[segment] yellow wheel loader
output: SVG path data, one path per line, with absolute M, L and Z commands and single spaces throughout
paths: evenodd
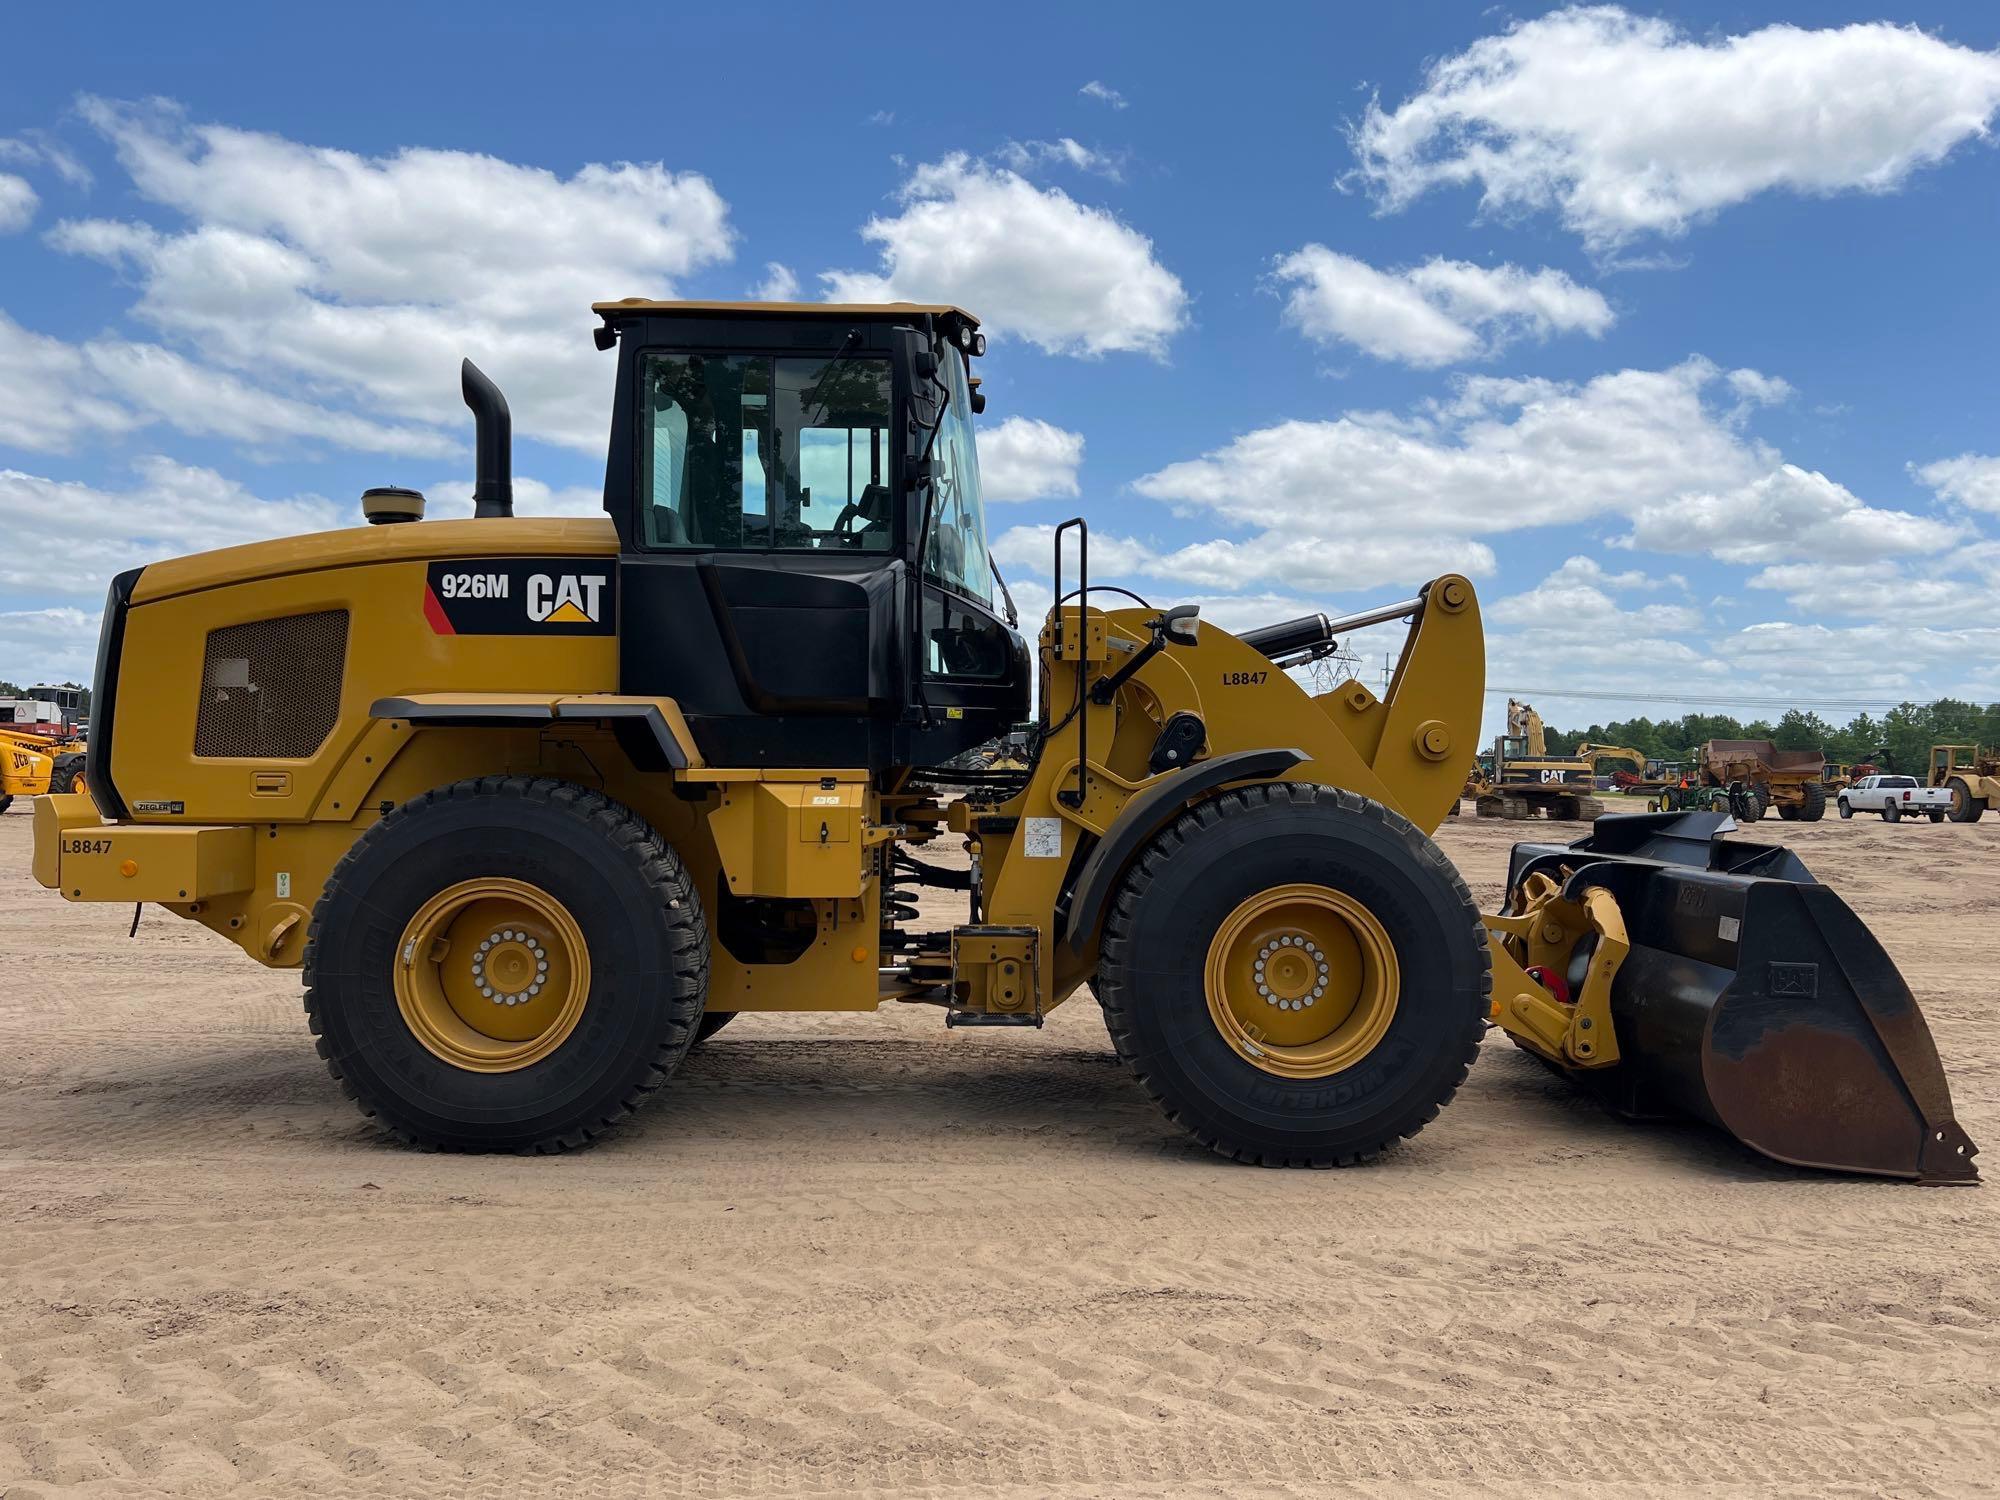
M 871 1011 L 885 1001 L 935 1006 L 947 1027 L 1033 1027 L 1088 984 L 1120 1057 L 1171 1119 L 1224 1155 L 1273 1165 L 1357 1163 L 1425 1126 L 1460 1085 L 1488 1024 L 1627 1112 L 1692 1112 L 1781 1160 L 1944 1183 L 1977 1175 L 1917 1003 L 1868 931 L 1785 850 L 1714 838 L 1719 816 L 1607 818 L 1581 843 L 1517 848 L 1506 910 L 1485 920 L 1430 834 L 1460 791 L 1484 693 L 1481 615 L 1467 579 L 1440 576 L 1411 598 L 1336 620 L 1318 614 L 1236 634 L 1090 579 L 1086 524 L 1058 528 L 1053 609 L 1024 641 L 988 554 L 973 429 L 977 321 L 953 306 L 730 305 L 626 301 L 597 307 L 617 371 L 601 521 L 514 518 L 505 401 L 469 363 L 463 385 L 478 426 L 475 518 L 428 522 L 413 491 L 370 491 L 366 527 L 233 548 L 122 573 L 110 587 L 96 672 L 89 794 L 37 800 L 35 875 L 70 901 L 155 902 L 304 977 L 306 1015 L 333 1076 L 397 1138 L 431 1147 L 544 1151 L 583 1145 L 667 1084 L 694 1040 L 744 1011 Z M 1287 673 L 1354 628 L 1403 620 L 1409 635 L 1384 694 L 1347 680 L 1314 697 Z M 1018 729 L 1021 767 L 972 768 L 966 752 Z M 956 916 L 926 927 L 912 898 L 920 885 L 944 891 Z M 966 865 L 923 857 L 943 838 L 963 841 Z

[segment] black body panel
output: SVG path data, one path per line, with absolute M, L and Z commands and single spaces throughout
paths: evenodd
M 131 596 L 144 568 L 126 571 L 115 576 L 107 593 L 94 672 L 91 706 L 91 731 L 88 741 L 85 773 L 89 791 L 100 812 L 109 820 L 125 820 L 131 815 L 111 776 L 111 754 L 115 717 L 117 681 Z
M 1012 728 L 1027 717 L 1031 673 L 1026 645 L 981 604 L 953 594 L 954 605 L 989 620 L 1007 642 L 1008 668 L 996 681 L 919 674 L 914 569 L 925 491 L 909 482 L 926 435 L 907 401 L 915 362 L 934 336 L 928 313 L 886 311 L 852 319 L 648 313 L 618 319 L 619 369 L 605 481 L 605 506 L 619 533 L 620 690 L 628 695 L 671 697 L 679 704 L 704 758 L 712 764 L 779 767 L 864 767 L 883 775 L 898 767 L 937 765 Z M 678 351 L 862 356 L 891 362 L 898 439 L 889 445 L 893 546 L 888 550 L 647 547 L 641 522 L 642 360 L 646 354 Z

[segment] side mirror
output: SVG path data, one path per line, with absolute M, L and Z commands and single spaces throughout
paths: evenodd
M 987 405 L 986 398 L 983 392 L 973 391 L 969 395 L 970 409 L 974 415 L 984 414 Z
M 930 380 L 935 378 L 938 368 L 938 362 L 935 354 L 930 348 L 920 348 L 914 352 L 912 361 L 913 371 L 919 380 Z
M 906 486 L 912 493 L 931 483 L 934 477 L 934 464 L 930 458 L 910 459 L 905 468 Z
M 1161 619 L 1164 632 L 1169 639 L 1180 644 L 1193 645 L 1198 643 L 1199 629 L 1199 605 L 1186 604 L 1173 607 L 1163 612 Z

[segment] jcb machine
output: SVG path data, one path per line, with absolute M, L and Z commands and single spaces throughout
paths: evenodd
M 1510 699 L 1507 705 L 1505 733 L 1496 740 L 1491 757 L 1493 768 L 1491 779 L 1475 784 L 1475 813 L 1482 818 L 1520 819 L 1539 816 L 1565 821 L 1592 821 L 1603 813 L 1603 802 L 1595 796 L 1595 762 L 1582 754 L 1561 755 L 1548 752 L 1543 720 L 1530 705 Z
M 1455 575 L 1341 622 L 1317 614 L 1236 635 L 1090 580 L 1084 523 L 1059 528 L 1055 604 L 1030 644 L 1016 632 L 986 546 L 968 369 L 985 345 L 973 318 L 952 306 L 751 306 L 627 301 L 597 308 L 618 363 L 602 521 L 513 518 L 505 402 L 469 365 L 464 392 L 478 419 L 477 518 L 425 523 L 414 492 L 370 492 L 370 526 L 152 564 L 111 585 L 96 677 L 88 795 L 37 801 L 35 874 L 72 901 L 155 902 L 304 977 L 306 1014 L 330 1070 L 363 1109 L 407 1142 L 471 1149 L 554 1150 L 584 1144 L 667 1083 L 694 1041 L 742 1011 L 872 1010 L 885 1000 L 935 1005 L 945 1025 L 1030 1027 L 1089 984 L 1121 1058 L 1172 1119 L 1223 1154 L 1269 1164 L 1355 1163 L 1425 1126 L 1460 1084 L 1488 1023 L 1627 1111 L 1689 1110 L 1783 1160 L 1943 1183 L 1976 1176 L 1917 1002 L 1863 925 L 1784 850 L 1711 837 L 1720 817 L 1615 818 L 1577 845 L 1518 848 L 1506 911 L 1485 921 L 1430 833 L 1458 793 L 1483 702 L 1483 632 L 1472 586 Z M 1399 669 L 1381 698 L 1354 680 L 1312 697 L 1283 668 L 1325 653 L 1338 630 L 1407 619 Z M 1024 723 L 1020 771 L 943 769 Z M 918 885 L 944 890 L 958 915 L 928 929 L 915 920 Z M 969 869 L 913 852 L 951 835 L 970 847 Z
M 85 790 L 86 745 L 60 707 L 47 700 L 0 698 L 0 812 L 5 812 L 18 797 L 31 797 L 50 792 L 73 792 Z

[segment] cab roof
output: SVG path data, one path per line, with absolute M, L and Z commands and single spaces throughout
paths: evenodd
M 921 316 L 957 319 L 977 328 L 979 319 L 955 305 L 902 302 L 872 304 L 748 301 L 669 301 L 629 298 L 592 304 L 592 311 L 609 320 L 623 317 L 726 316 L 785 318 L 825 318 L 851 321 L 867 319 L 902 321 Z

